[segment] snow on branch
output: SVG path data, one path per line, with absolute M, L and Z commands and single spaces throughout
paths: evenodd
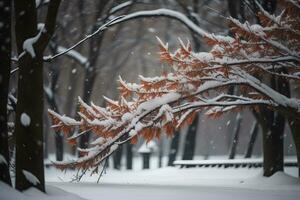
M 85 42 L 85 41 L 98 34 L 101 33 L 110 26 L 116 21 L 121 19 L 125 16 L 119 16 L 115 18 L 111 20 L 110 20 L 104 24 L 100 26 L 97 30 L 90 34 L 85 37 L 70 47 L 65 49 L 66 50 L 62 51 L 60 53 L 50 56 L 52 55 L 46 56 L 44 57 L 44 61 L 50 61 L 56 58 L 68 53 L 78 46 Z
M 68 49 L 62 46 L 58 46 L 57 49 L 57 53 L 62 53 L 66 52 L 65 54 L 71 58 L 72 58 L 77 61 L 80 65 L 85 66 L 89 65 L 88 58 L 83 55 L 77 51 L 73 49 L 69 51 L 66 50 Z
M 40 29 L 38 34 L 35 36 L 31 38 L 26 39 L 23 43 L 23 50 L 31 55 L 32 58 L 35 58 L 36 54 L 35 53 L 34 47 L 33 45 L 38 41 L 41 36 L 41 35 L 44 30 L 44 24 Z M 23 55 L 22 53 L 21 55 Z
M 197 34 L 202 36 L 206 36 L 211 35 L 197 25 L 185 15 L 177 11 L 172 10 L 163 8 L 162 9 L 152 10 L 139 11 L 129 14 L 122 18 L 113 22 L 113 24 L 117 24 L 122 22 L 137 18 L 146 17 L 167 17 L 175 19 L 181 22 Z

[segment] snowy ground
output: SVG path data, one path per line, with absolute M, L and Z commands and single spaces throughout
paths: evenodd
M 118 200 L 122 199 L 139 200 L 177 200 L 192 199 L 227 200 L 239 199 L 248 200 L 300 200 L 300 179 L 296 178 L 297 172 L 297 168 L 285 168 L 285 173 L 278 173 L 270 178 L 266 178 L 262 177 L 261 168 L 220 168 L 216 167 L 200 168 L 186 168 L 182 169 L 175 167 L 165 167 L 158 169 L 154 159 L 151 163 L 152 169 L 148 170 L 141 170 L 141 162 L 135 159 L 134 170 L 129 171 L 123 170 L 119 171 L 108 169 L 97 185 L 98 176 L 84 176 L 81 182 L 70 182 L 77 171 L 70 170 L 65 173 L 53 168 L 46 168 L 47 196 L 35 189 L 31 189 L 23 193 L 23 194 L 12 189 L 0 182 L 0 200 L 29 200 L 33 199 L 46 200 L 97 200 L 101 199 Z
M 201 199 L 206 200 L 231 200 L 235 199 L 248 200 L 299 200 L 300 192 L 295 192 L 276 190 L 264 190 L 242 189 L 219 187 L 208 187 L 204 186 L 198 187 L 194 186 L 190 187 L 183 186 L 156 186 L 134 185 L 109 185 L 105 184 L 100 186 L 95 184 L 85 183 L 79 184 L 61 183 L 56 185 L 65 190 L 71 192 L 75 193 L 87 199 L 94 200 L 104 199 L 115 200 L 121 200 L 119 199 L 130 200 L 183 200 L 187 199 L 192 200 L 197 200 Z
M 231 168 L 227 169 L 219 168 L 196 168 L 182 169 L 169 167 L 160 169 L 131 171 L 120 171 L 108 170 L 106 174 L 101 179 L 99 184 L 96 183 L 97 177 L 85 176 L 81 183 L 70 183 L 73 172 L 69 172 L 65 174 L 59 173 L 54 169 L 48 169 L 46 172 L 46 179 L 49 185 L 55 186 L 72 193 L 74 193 L 84 198 L 92 200 L 105 199 L 107 198 L 111 200 L 120 199 L 142 200 L 155 199 L 172 200 L 189 198 L 190 200 L 195 199 L 225 200 L 230 199 L 245 199 L 266 200 L 270 199 L 275 200 L 299 200 L 300 192 L 300 180 L 294 177 L 297 172 L 296 168 L 286 168 L 286 173 L 278 173 L 270 178 L 263 178 L 261 175 L 261 169 L 247 169 L 243 168 L 239 169 Z
M 32 188 L 22 193 L 12 188 L 0 181 L 0 200 L 85 200 L 77 195 L 67 192 L 66 191 L 53 186 L 47 185 L 47 194 L 45 194 L 34 188 Z

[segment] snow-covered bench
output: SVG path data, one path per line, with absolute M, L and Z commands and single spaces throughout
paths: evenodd
M 233 167 L 237 167 L 235 168 L 242 167 L 247 167 L 251 168 L 252 167 L 256 168 L 258 167 L 262 167 L 263 163 L 263 162 L 262 158 L 252 158 L 250 159 L 236 159 L 228 160 L 230 159 L 222 160 L 178 160 L 174 161 L 174 165 L 176 166 L 185 167 L 226 167 L 224 168 Z M 297 162 L 296 158 L 289 158 L 284 160 L 284 165 L 288 167 L 295 167 L 297 166 Z

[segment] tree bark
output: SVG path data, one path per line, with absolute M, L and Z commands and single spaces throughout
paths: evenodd
M 97 61 L 98 59 L 103 38 L 103 33 L 102 35 L 91 38 L 89 45 L 89 58 L 88 56 L 89 63 L 85 68 L 85 72 L 83 90 L 83 101 L 87 103 L 91 100 L 91 95 L 95 81 L 97 75 L 96 68 Z M 99 9 L 94 19 L 95 23 L 91 30 L 95 31 L 98 28 L 99 24 L 97 24 L 97 20 L 102 17 L 104 9 L 109 1 L 108 0 L 104 0 L 104 1 L 99 2 L 97 6 Z M 88 132 L 79 138 L 79 147 L 82 148 L 87 148 L 89 143 L 90 136 L 90 132 Z
M 174 136 L 171 142 L 171 145 L 169 155 L 168 162 L 168 166 L 174 166 L 173 162 L 175 161 L 177 155 L 179 143 L 179 132 L 177 132 L 179 131 L 175 132 Z
M 34 186 L 45 193 L 44 167 L 43 152 L 43 110 L 44 106 L 43 95 L 43 53 L 51 38 L 54 32 L 58 10 L 60 4 L 60 0 L 51 0 L 49 3 L 45 22 L 45 26 L 36 41 L 32 43 L 35 55 L 24 51 L 23 46 L 25 40 L 37 36 L 38 32 L 37 27 L 37 13 L 35 0 L 14 0 L 15 26 L 15 31 L 18 54 L 21 55 L 18 62 L 19 68 L 18 91 L 18 99 L 16 117 L 16 127 L 15 131 L 16 139 L 16 189 L 20 190 L 24 190 Z M 26 172 L 28 172 L 35 176 L 40 181 L 36 184 L 30 182 L 25 176 Z
M 283 136 L 285 124 L 285 117 L 277 111 L 272 111 L 262 107 L 262 113 L 257 113 L 256 117 L 261 125 L 263 132 L 263 153 L 264 159 L 263 164 L 264 172 L 264 176 L 268 177 L 279 171 L 284 171 L 284 153 L 283 149 L 284 145 Z M 286 96 L 290 96 L 290 90 L 288 81 L 282 78 L 271 77 L 271 87 L 275 89 Z M 284 74 L 284 71 L 280 72 Z
M 37 187 L 40 191 L 45 191 L 44 178 L 43 147 L 43 131 L 42 127 L 43 123 L 42 119 L 43 113 L 43 61 L 41 52 L 35 52 L 37 57 L 32 57 L 27 52 L 19 61 L 18 99 L 16 118 L 16 185 L 16 189 L 21 190 L 25 190 L 32 186 Z M 16 27 L 15 26 L 17 45 L 19 54 L 23 53 L 23 42 L 27 39 L 33 37 L 38 33 L 37 28 L 37 15 L 35 5 L 35 1 L 31 0 L 16 0 L 15 3 Z M 35 176 L 36 176 L 39 181 L 38 185 L 34 185 L 29 181 L 27 180 L 24 174 L 25 171 L 29 172 Z
M 192 124 L 188 127 L 188 131 L 186 137 L 184 146 L 184 150 L 182 158 L 184 160 L 193 160 L 195 151 L 196 137 L 198 127 L 199 115 L 196 115 L 196 116 Z
M 132 169 L 133 155 L 132 149 L 133 145 L 129 143 L 127 143 L 126 146 L 126 169 L 132 170 L 130 169 Z
M 0 59 L 1 57 L 0 67 L 0 125 L 0 180 L 11 186 L 11 180 L 9 170 L 9 155 L 8 138 L 7 115 L 7 103 L 8 97 L 9 83 L 11 63 L 10 61 L 11 57 L 11 1 L 4 0 L 0 0 L 0 21 L 2 25 L 0 27 Z
M 263 165 L 264 171 L 263 175 L 267 177 L 271 176 L 275 173 L 279 171 L 283 171 L 283 138 L 284 122 L 285 122 L 283 117 L 278 114 L 277 112 L 269 111 L 265 111 L 262 128 L 263 130 L 263 158 L 264 156 Z
M 51 66 L 51 80 L 48 87 L 49 87 L 50 92 L 46 91 L 45 90 L 45 94 L 49 107 L 56 112 L 59 112 L 57 102 L 55 97 L 56 95 L 55 87 L 57 83 L 59 75 L 59 68 L 58 70 L 56 66 Z M 63 159 L 63 152 L 64 146 L 63 139 L 63 135 L 61 132 L 57 131 L 55 131 L 55 150 L 56 160 L 58 161 L 62 161 Z M 52 52 L 57 52 L 53 50 Z
M 114 169 L 120 170 L 121 168 L 121 164 L 122 152 L 123 146 L 121 146 L 114 152 L 113 157 L 113 165 Z
M 258 133 L 258 122 L 256 121 L 254 121 L 252 125 L 252 127 L 250 133 L 250 139 L 248 145 L 246 149 L 245 158 L 251 158 L 253 151 L 253 150 L 255 143 Z
M 300 177 L 300 120 L 297 120 L 293 118 L 289 118 L 288 121 L 290 127 L 294 142 L 296 149 L 297 158 L 298 168 L 298 177 Z
M 236 119 L 236 121 L 235 126 L 233 131 L 234 131 L 232 142 L 229 154 L 229 159 L 234 159 L 236 154 L 236 151 L 239 139 L 240 127 L 242 119 L 241 115 L 242 114 L 238 113 Z
M 83 101 L 87 103 L 90 103 L 91 97 L 91 95 L 93 88 L 96 76 L 96 74 L 95 69 L 91 68 L 85 70 L 84 84 L 83 91 Z M 80 137 L 79 142 L 79 147 L 84 149 L 88 147 L 90 135 L 90 132 L 87 132 Z

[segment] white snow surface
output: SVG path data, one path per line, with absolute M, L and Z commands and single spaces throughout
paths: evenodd
M 22 172 L 28 181 L 34 185 L 36 185 L 40 183 L 40 182 L 37 177 L 30 172 L 25 170 L 22 170 Z
M 234 199 L 253 200 L 282 200 L 286 199 L 291 200 L 298 200 L 300 193 L 300 180 L 282 172 L 276 174 L 270 178 L 262 177 L 261 169 L 235 168 L 193 168 L 181 169 L 173 167 L 166 167 L 161 169 L 147 170 L 120 171 L 108 170 L 100 180 L 100 184 L 96 184 L 97 176 L 92 177 L 88 176 L 84 177 L 80 183 L 70 183 L 71 175 L 76 172 L 59 173 L 54 169 L 47 170 L 46 177 L 48 184 L 58 186 L 67 191 L 72 192 L 88 199 L 95 200 L 100 198 L 114 200 L 120 199 L 141 200 L 139 199 L 148 200 L 159 199 L 168 200 L 191 199 L 230 200 Z M 296 168 L 287 168 L 285 172 L 295 175 L 297 170 Z
M 31 119 L 27 113 L 23 112 L 21 115 L 20 120 L 22 125 L 26 127 L 27 126 L 29 126 L 31 122 Z
M 65 191 L 54 186 L 46 186 L 46 193 L 41 192 L 35 188 L 31 188 L 23 192 L 18 191 L 14 189 L 6 184 L 0 181 L 0 200 L 84 200 L 84 199 L 78 196 L 71 193 Z

